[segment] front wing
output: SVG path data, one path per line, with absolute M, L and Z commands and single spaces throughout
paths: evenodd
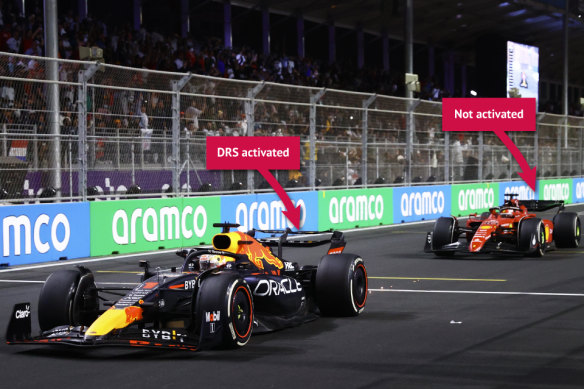
M 86 326 L 58 326 L 35 337 L 31 336 L 31 320 L 30 303 L 15 304 L 6 335 L 6 344 L 38 345 L 60 345 L 86 347 L 113 346 L 140 347 L 194 351 L 199 350 L 199 341 L 197 337 L 193 337 L 188 330 L 171 328 L 167 329 L 140 328 L 136 325 L 117 330 L 107 335 L 93 338 L 85 336 Z

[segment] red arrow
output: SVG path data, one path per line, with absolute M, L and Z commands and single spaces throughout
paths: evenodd
M 294 207 L 294 205 L 288 195 L 279 183 L 268 169 L 264 168 L 258 170 L 259 172 L 266 180 L 275 191 L 283 203 L 287 210 L 282 212 L 294 226 L 298 229 L 300 229 L 300 218 L 301 206 Z
M 519 164 L 522 172 L 518 173 L 519 175 L 531 189 L 535 192 L 536 190 L 536 166 L 531 168 L 518 148 L 509 137 L 504 130 L 500 129 L 496 129 L 494 132 L 508 149 Z

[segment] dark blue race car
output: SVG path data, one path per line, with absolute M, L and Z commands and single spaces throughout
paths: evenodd
M 223 230 L 213 238 L 213 248 L 182 250 L 176 253 L 185 258 L 182 267 L 153 271 L 147 262 L 141 262 L 144 272 L 141 283 L 133 288 L 103 288 L 96 285 L 92 272 L 84 267 L 58 271 L 48 277 L 41 291 L 38 306 L 38 315 L 41 332 L 39 336 L 31 336 L 31 304 L 27 302 L 15 305 L 7 331 L 6 342 L 10 344 L 89 346 L 109 346 L 113 345 L 193 350 L 223 347 L 242 347 L 248 342 L 252 334 L 294 326 L 315 319 L 320 315 L 339 316 L 357 316 L 364 310 L 367 298 L 367 274 L 363 259 L 357 255 L 343 253 L 345 242 L 342 232 L 331 232 L 322 240 L 323 233 L 282 231 L 253 231 L 246 233 L 231 230 L 238 224 L 214 224 Z M 318 266 L 300 266 L 296 263 L 282 259 L 282 247 L 294 245 L 306 246 L 330 243 L 328 253 L 322 257 Z M 267 234 L 268 238 L 255 239 L 256 232 Z M 115 300 L 106 297 L 118 294 L 122 298 Z M 270 246 L 278 247 L 278 255 L 274 254 Z

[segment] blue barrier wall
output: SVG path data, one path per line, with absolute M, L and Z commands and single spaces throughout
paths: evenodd
M 451 185 L 442 185 L 440 186 L 399 187 L 394 189 L 393 194 L 393 221 L 396 225 L 398 223 L 434 219 L 443 216 L 447 216 L 451 214 Z
M 227 221 L 233 223 L 237 223 L 241 225 L 240 230 L 244 232 L 253 228 L 260 229 L 285 229 L 287 228 L 296 229 L 283 215 L 281 211 L 285 209 L 277 194 L 266 194 L 221 196 L 221 214 L 222 222 Z M 295 206 L 301 205 L 301 230 L 318 230 L 318 205 L 317 192 L 290 192 L 288 194 Z
M 584 178 L 578 178 L 573 180 L 573 194 L 572 198 L 574 203 L 580 203 L 584 202 Z
M 62 258 L 72 258 L 87 257 L 90 253 L 89 246 L 90 238 L 89 203 L 61 203 L 59 204 L 48 204 L 13 206 L 0 207 L 0 218 L 2 222 L 2 237 L 0 248 L 2 255 L 2 263 L 14 265 L 50 261 Z
M 90 203 L 63 203 L 57 204 L 16 205 L 0 207 L 0 217 L 3 237 L 0 241 L 1 263 L 12 265 L 52 261 L 64 258 L 81 258 L 90 256 L 90 234 L 98 235 L 104 231 L 90 231 Z M 393 213 L 393 218 L 389 221 L 383 220 L 379 224 L 400 223 L 434 219 L 452 214 L 452 185 L 437 185 L 436 186 L 394 187 L 392 193 L 382 198 L 383 209 Z M 284 229 L 292 226 L 282 214 L 283 205 L 275 193 L 264 194 L 219 196 L 221 220 L 210 220 L 209 223 L 228 222 L 241 224 L 241 231 L 252 229 Z M 520 198 L 526 199 L 561 196 L 569 202 L 584 203 L 584 177 L 567 180 L 543 180 L 538 183 L 538 190 L 535 194 L 521 181 L 494 183 L 489 185 L 498 186 L 499 199 L 498 204 L 502 203 L 504 193 L 518 193 Z M 295 204 L 301 206 L 301 230 L 318 230 L 320 226 L 329 226 L 328 212 L 319 212 L 319 195 L 321 191 L 290 192 L 289 196 Z M 359 194 L 364 189 L 347 189 Z M 98 222 L 93 228 L 100 228 Z M 129 202 L 137 200 L 124 200 Z

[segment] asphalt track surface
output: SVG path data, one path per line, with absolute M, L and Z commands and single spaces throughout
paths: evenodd
M 543 258 L 501 257 L 461 257 L 442 259 L 422 251 L 426 231 L 432 228 L 429 223 L 347 233 L 347 251 L 363 255 L 368 271 L 370 292 L 365 312 L 358 318 L 322 318 L 302 326 L 253 337 L 248 345 L 239 350 L 190 352 L 160 351 L 127 348 L 75 349 L 0 345 L 0 388 L 190 388 L 202 386 L 208 388 L 357 388 L 582 388 L 584 384 L 584 248 L 548 252 Z M 73 260 L 48 267 L 0 270 L 0 328 L 5 329 L 14 303 L 29 301 L 33 304 L 33 334 L 38 332 L 35 310 L 41 283 L 52 271 L 72 265 Z M 117 257 L 85 264 L 95 272 L 97 283 L 138 282 L 138 260 L 147 259 L 155 266 L 168 267 L 180 264 L 182 259 L 169 252 Z M 326 247 L 284 250 L 284 257 L 305 264 L 316 264 Z M 570 207 L 582 216 L 584 207 Z

